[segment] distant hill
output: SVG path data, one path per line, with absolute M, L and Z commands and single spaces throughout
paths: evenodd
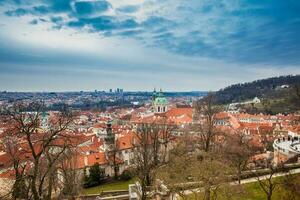
M 287 76 L 282 76 L 264 79 L 258 80 L 251 82 L 232 85 L 220 90 L 216 92 L 216 99 L 217 103 L 222 104 L 229 104 L 227 103 L 246 101 L 255 97 L 269 99 L 285 98 L 283 96 L 287 95 L 289 90 L 295 85 L 300 85 L 300 75 L 289 75 Z

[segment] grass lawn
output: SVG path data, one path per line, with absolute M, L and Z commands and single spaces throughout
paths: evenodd
M 243 185 L 244 187 L 244 192 L 246 193 L 240 194 L 236 194 L 232 193 L 232 195 L 229 195 L 229 197 L 222 192 L 218 192 L 218 200 L 229 200 L 227 199 L 234 200 L 266 200 L 266 196 L 265 194 L 260 187 L 258 183 L 249 183 Z M 199 199 L 203 199 L 203 193 L 199 193 L 197 194 L 193 194 L 189 195 L 184 199 L 194 200 Z M 277 190 L 275 189 L 272 200 L 281 200 L 281 198 L 279 194 L 278 189 Z M 197 197 L 194 196 L 196 195 Z
M 244 185 L 244 186 L 246 193 L 243 199 L 248 200 L 262 200 L 266 199 L 266 195 L 261 188 L 258 182 L 254 182 L 256 183 L 249 183 Z M 280 191 L 280 186 L 278 186 L 274 191 L 274 192 L 272 200 L 281 200 Z M 237 199 L 239 198 L 235 198 L 233 199 Z
M 134 178 L 127 181 L 117 181 L 112 183 L 108 183 L 93 187 L 84 189 L 82 193 L 85 195 L 94 194 L 98 194 L 103 191 L 120 190 L 128 190 L 128 185 L 131 184 L 132 184 L 137 180 Z
M 234 190 L 226 194 L 226 190 L 223 191 L 221 190 L 218 195 L 218 200 L 267 200 L 266 195 L 261 188 L 258 182 L 255 182 L 251 183 L 243 184 L 242 186 L 244 189 L 242 193 L 235 193 L 238 192 Z M 278 185 L 276 189 L 274 191 L 272 198 L 272 200 L 284 200 L 285 197 L 288 192 L 280 185 Z M 203 193 L 198 193 L 196 199 L 195 194 L 188 195 L 186 199 L 192 200 L 199 199 L 203 199 Z M 299 196 L 298 199 L 296 196 L 295 200 L 300 200 Z M 232 186 L 230 187 L 234 187 L 236 186 Z

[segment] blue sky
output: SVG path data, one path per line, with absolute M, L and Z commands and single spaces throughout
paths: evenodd
M 184 91 L 189 90 L 217 90 L 230 84 L 249 81 L 274 76 L 300 73 L 300 0 L 294 0 L 110 0 L 0 0 L 0 90 L 21 91 L 53 91 L 106 89 L 120 87 L 126 90 L 150 90 L 154 87 L 170 90 Z

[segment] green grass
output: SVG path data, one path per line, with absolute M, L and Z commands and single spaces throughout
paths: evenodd
M 244 191 L 240 193 L 236 190 L 238 186 L 230 186 L 231 188 L 228 193 L 228 190 L 220 190 L 218 193 L 218 200 L 229 200 L 227 199 L 233 200 L 267 200 L 266 195 L 261 188 L 258 182 L 254 182 L 252 183 L 243 184 L 242 186 L 244 188 L 240 191 Z M 274 191 L 272 196 L 272 200 L 283 200 L 288 192 L 280 185 L 278 185 L 276 189 Z M 197 199 L 203 199 L 203 193 L 198 193 L 196 198 L 195 199 L 195 194 L 188 195 L 188 197 L 184 199 L 194 200 Z M 226 195 L 230 194 L 228 199 L 228 196 L 226 199 Z M 297 196 L 295 200 L 300 200 Z
M 255 183 L 249 183 L 244 185 L 245 191 L 246 193 L 244 197 L 245 200 L 262 200 L 266 199 L 266 195 L 261 188 L 258 182 L 253 182 Z M 276 200 L 280 200 L 281 198 L 279 196 L 279 185 L 278 188 L 274 190 L 273 198 L 271 199 Z M 235 198 L 233 199 L 237 199 L 239 198 Z
M 127 181 L 120 181 L 109 183 L 104 184 L 97 186 L 89 188 L 83 189 L 83 192 L 82 192 L 84 195 L 97 194 L 101 193 L 103 191 L 120 190 L 128 190 L 128 185 L 131 184 L 132 184 L 137 180 L 134 178 Z
M 265 194 L 261 189 L 258 183 L 249 183 L 243 185 L 244 189 L 244 192 L 241 194 L 235 194 L 235 191 L 231 191 L 229 192 L 233 195 L 230 195 L 230 200 L 264 200 L 266 199 L 266 195 Z M 203 193 L 198 193 L 196 199 L 195 194 L 188 195 L 188 199 L 190 200 L 203 199 Z M 221 191 L 218 192 L 218 200 L 227 200 L 225 193 L 227 192 L 221 190 Z M 275 191 L 273 195 L 273 196 L 272 200 L 281 200 L 278 196 L 277 192 Z M 231 186 L 234 187 L 236 186 Z

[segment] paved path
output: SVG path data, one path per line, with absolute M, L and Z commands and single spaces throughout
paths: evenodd
M 289 174 L 296 174 L 300 173 L 300 168 L 295 169 L 289 170 L 289 172 L 282 172 L 276 173 L 272 176 L 275 177 L 280 177 L 285 176 Z M 245 184 L 249 183 L 258 182 L 257 177 L 251 177 L 253 178 L 249 178 L 241 180 L 241 184 Z M 184 195 L 194 194 L 192 193 L 196 192 L 200 192 L 204 191 L 203 188 L 197 188 L 193 189 L 187 190 L 184 191 Z M 264 180 L 268 178 L 268 175 L 262 175 L 264 176 L 259 176 L 260 180 Z M 229 184 L 231 185 L 238 185 L 238 181 L 234 181 Z M 178 193 L 174 199 L 174 200 L 179 199 L 180 199 L 180 195 L 179 197 Z

